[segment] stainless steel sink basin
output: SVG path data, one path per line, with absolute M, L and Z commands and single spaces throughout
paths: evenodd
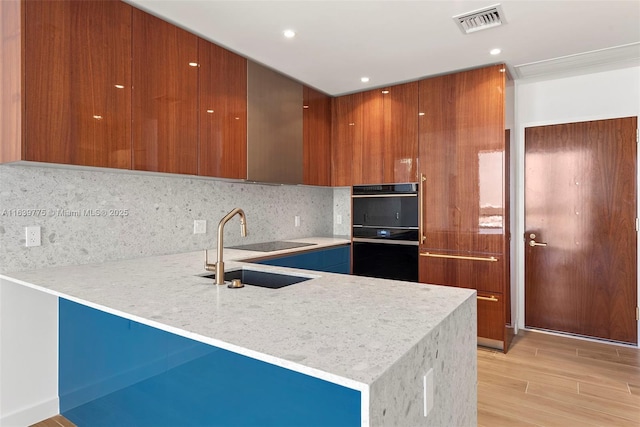
M 312 278 L 299 276 L 266 272 L 246 269 L 239 269 L 226 272 L 224 273 L 225 282 L 230 282 L 235 279 L 239 279 L 242 284 L 262 287 L 276 289 L 284 287 L 311 279 Z M 215 274 L 202 276 L 208 278 L 215 278 Z

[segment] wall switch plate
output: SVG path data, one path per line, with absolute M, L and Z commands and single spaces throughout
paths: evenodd
M 343 224 L 342 223 L 342 215 L 338 214 L 336 217 L 336 223 L 339 225 Z
M 32 247 L 41 246 L 41 226 L 29 226 L 25 228 L 25 247 Z
M 426 375 L 423 377 L 424 399 L 424 417 L 427 417 L 429 413 L 434 407 L 434 377 L 433 368 L 430 368 Z
M 193 233 L 196 234 L 202 234 L 206 233 L 206 220 L 194 220 L 194 224 Z
M 294 221 L 295 227 L 300 227 L 300 217 L 301 216 L 297 215 L 294 217 Z

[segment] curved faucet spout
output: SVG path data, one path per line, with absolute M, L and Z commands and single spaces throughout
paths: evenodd
M 235 208 L 223 217 L 220 221 L 218 226 L 217 243 L 217 259 L 215 264 L 209 264 L 208 260 L 207 251 L 205 251 L 205 269 L 209 271 L 215 268 L 215 279 L 217 285 L 224 285 L 224 277 L 223 244 L 224 227 L 227 222 L 236 215 L 240 215 L 241 233 L 243 237 L 247 237 L 246 217 L 244 211 L 239 208 Z

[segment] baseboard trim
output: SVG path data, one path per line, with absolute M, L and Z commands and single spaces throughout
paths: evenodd
M 9 414 L 3 414 L 0 417 L 0 425 L 4 427 L 21 427 L 31 425 L 52 417 L 59 414 L 59 399 L 57 396 L 46 401 L 36 404 L 32 406 L 15 411 Z

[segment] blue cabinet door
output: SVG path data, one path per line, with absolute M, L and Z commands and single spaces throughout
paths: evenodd
M 126 426 L 356 426 L 361 425 L 361 397 L 358 391 L 170 333 L 60 298 L 59 303 L 59 392 L 61 413 L 79 427 Z
M 350 246 L 341 246 L 337 247 L 307 252 L 260 261 L 258 263 L 262 264 L 319 271 L 348 274 L 350 273 Z

